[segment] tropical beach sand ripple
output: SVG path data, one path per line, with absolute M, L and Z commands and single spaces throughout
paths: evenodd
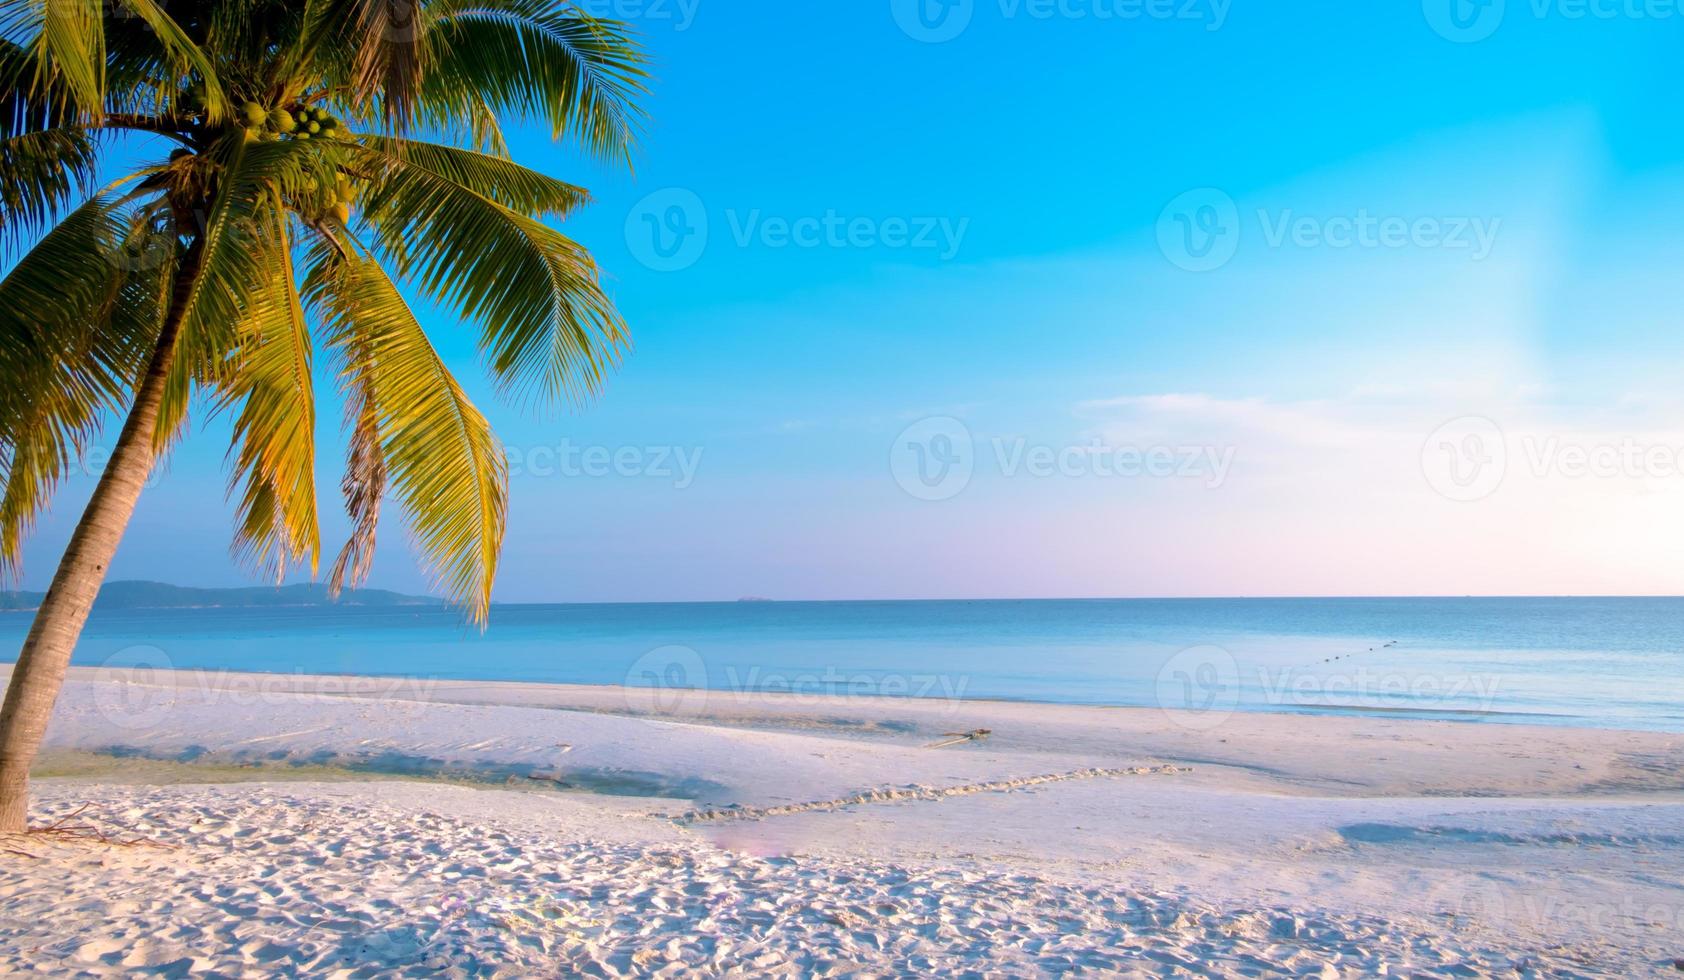
M 157 844 L 132 847 L 39 835 L 0 844 L 0 975 L 880 975 L 1551 976 L 1671 975 L 1684 931 L 1684 735 L 1391 719 L 1237 714 L 1208 729 L 1183 726 L 1156 710 L 856 697 L 814 699 L 714 692 L 674 710 L 649 691 L 468 682 L 345 694 L 344 679 L 156 672 L 140 677 L 76 668 L 65 687 L 37 771 L 34 823 L 72 819 Z M 986 730 L 989 738 L 954 744 L 949 733 Z
M 1178 895 L 1069 884 L 1003 869 L 747 856 L 691 840 L 654 844 L 569 839 L 492 827 L 416 806 L 369 800 L 336 784 L 127 787 L 80 817 L 118 833 L 142 835 L 157 846 L 115 848 L 91 842 L 26 843 L 38 860 L 9 859 L 0 871 L 0 973 L 40 973 L 270 976 L 505 975 L 575 971 L 589 975 L 936 973 L 946 975 L 1061 973 L 1080 970 L 1146 975 L 1451 976 L 1580 972 L 1569 951 L 1525 958 L 1462 940 L 1449 929 L 1420 930 L 1373 918 L 1286 909 L 1218 909 Z M 74 813 L 83 794 L 76 786 L 48 788 L 36 811 L 43 822 Z M 416 795 L 474 793 L 460 788 L 416 786 Z

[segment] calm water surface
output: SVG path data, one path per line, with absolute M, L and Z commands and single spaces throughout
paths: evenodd
M 428 607 L 357 607 L 96 611 L 76 653 L 75 663 L 605 684 L 1006 699 L 1111 705 L 1154 705 L 1211 715 L 1232 710 L 1376 712 L 1483 721 L 1521 721 L 1684 731 L 1684 598 L 1470 598 L 973 601 L 497 606 L 483 635 L 447 609 Z M 28 614 L 0 613 L 0 657 L 16 650 L 28 625 Z

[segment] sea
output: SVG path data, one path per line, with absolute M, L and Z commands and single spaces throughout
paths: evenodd
M 1149 707 L 1194 724 L 1242 711 L 1392 715 L 1483 723 L 1509 722 L 1684 731 L 1684 598 L 1486 598 L 1482 597 L 768 602 L 496 605 L 483 632 L 449 607 L 424 605 L 95 610 L 73 658 L 80 665 L 517 681 L 763 692 L 787 696 L 833 695 L 981 699 Z M 0 612 L 0 656 L 9 659 L 24 637 L 30 613 Z

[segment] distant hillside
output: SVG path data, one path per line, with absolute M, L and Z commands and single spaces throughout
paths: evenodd
M 117 581 L 106 583 L 94 604 L 96 609 L 126 609 L 214 607 L 233 608 L 331 605 L 327 587 L 321 584 L 301 584 L 277 587 L 264 586 L 220 589 L 192 588 L 147 581 Z M 336 603 L 342 605 L 383 606 L 438 605 L 443 600 L 374 589 L 345 590 Z M 0 610 L 30 610 L 38 607 L 43 592 L 0 592 Z

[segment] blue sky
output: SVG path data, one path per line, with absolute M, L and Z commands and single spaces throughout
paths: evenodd
M 828 5 L 698 0 L 598 0 L 590 9 L 635 20 L 658 64 L 649 131 L 633 175 L 600 167 L 530 131 L 512 141 L 521 162 L 592 187 L 598 202 L 565 228 L 597 253 L 638 344 L 600 402 L 583 412 L 538 418 L 497 401 L 480 377 L 470 328 L 433 315 L 433 334 L 515 455 L 511 526 L 497 596 L 504 601 L 1107 595 L 1678 593 L 1684 580 L 1684 404 L 1675 381 L 1684 362 L 1676 271 L 1684 260 L 1684 136 L 1675 96 L 1684 14 L 1659 0 L 1250 4 L 1242 0 L 980 0 L 917 11 L 895 0 Z M 143 501 L 111 575 L 213 585 L 248 581 L 227 556 L 226 426 L 202 421 Z M 92 480 L 72 479 L 26 551 L 26 585 L 43 586 Z M 396 519 L 387 522 L 372 585 L 425 590 Z M 337 410 L 323 407 L 322 509 L 337 516 Z

